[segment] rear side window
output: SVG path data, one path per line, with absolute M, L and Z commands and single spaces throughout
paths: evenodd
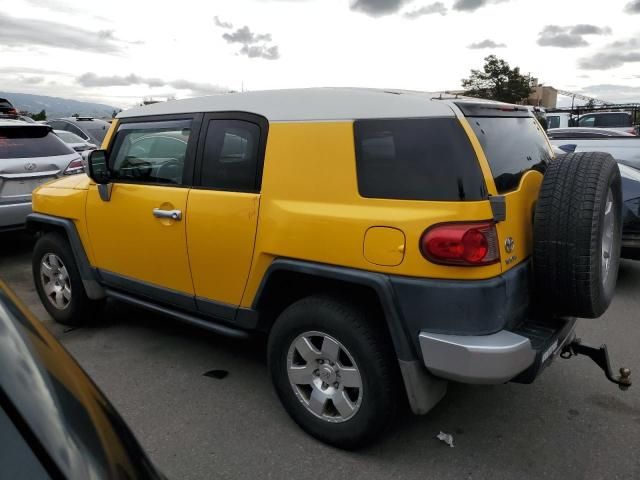
M 139 183 L 178 185 L 183 185 L 183 177 L 187 148 L 191 132 L 191 120 L 123 124 L 118 131 L 113 149 L 110 154 L 111 174 L 114 179 Z
M 595 119 L 595 126 L 604 128 L 609 127 L 632 127 L 631 116 L 624 113 L 617 113 L 615 114 L 597 115 Z
M 67 155 L 75 152 L 47 128 L 33 127 L 6 127 L 0 129 L 0 159 L 15 158 L 45 157 L 52 156 Z
M 481 144 L 490 165 L 498 193 L 504 193 L 517 188 L 524 173 L 530 170 L 536 170 L 544 172 L 548 163 L 551 159 L 549 147 L 544 132 L 534 117 L 469 117 L 468 119 Z
M 414 200 L 451 201 L 485 199 L 487 195 L 486 187 L 478 161 L 469 139 L 457 119 L 452 118 L 357 120 L 354 125 L 357 175 L 359 192 L 363 197 Z
M 202 162 L 201 186 L 208 188 L 237 191 L 259 191 L 259 157 L 260 127 L 253 123 L 240 120 L 210 120 L 208 124 Z
M 548 128 L 550 129 L 555 128 L 559 128 L 560 126 L 560 117 L 558 116 L 549 116 L 551 115 L 547 116 Z

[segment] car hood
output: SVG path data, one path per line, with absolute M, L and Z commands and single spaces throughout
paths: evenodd
M 92 181 L 89 178 L 86 174 L 79 174 L 75 175 L 64 176 L 58 179 L 51 181 L 45 185 L 49 188 L 75 189 L 78 190 L 87 190 Z

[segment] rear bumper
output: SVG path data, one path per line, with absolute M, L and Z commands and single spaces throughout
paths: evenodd
M 27 202 L 7 204 L 0 204 L 0 230 L 6 230 L 23 228 L 27 217 L 32 211 L 32 205 L 31 200 Z
M 544 321 L 526 321 L 512 331 L 504 330 L 488 335 L 452 335 L 433 333 L 424 331 L 419 334 L 419 341 L 424 363 L 430 372 L 441 378 L 472 384 L 500 384 L 511 380 L 523 383 L 530 383 L 574 337 L 575 318 Z

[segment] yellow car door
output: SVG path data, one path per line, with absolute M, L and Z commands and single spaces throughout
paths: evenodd
M 146 296 L 161 302 L 187 308 L 195 308 L 194 294 L 186 243 L 186 221 L 187 201 L 193 175 L 193 159 L 195 154 L 197 130 L 201 116 L 191 116 L 173 120 L 149 121 L 138 118 L 120 124 L 108 154 L 111 184 L 101 192 L 96 185 L 92 185 L 88 194 L 86 215 L 88 231 L 96 267 L 107 285 L 129 292 Z
M 246 284 L 252 260 L 259 211 L 261 174 L 267 130 L 266 119 L 247 114 L 209 114 L 204 117 L 200 139 L 194 186 L 189 193 L 186 225 L 188 250 L 197 306 L 202 312 L 229 321 L 236 320 L 236 308 L 240 303 Z

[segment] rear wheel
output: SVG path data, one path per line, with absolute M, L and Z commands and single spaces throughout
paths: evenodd
M 67 240 L 58 233 L 52 232 L 45 234 L 36 241 L 32 259 L 32 269 L 35 286 L 43 306 L 56 322 L 66 325 L 75 326 L 83 325 L 90 322 L 94 317 L 97 311 L 103 304 L 102 300 L 96 301 L 89 299 L 86 294 L 75 260 Z
M 374 441 L 393 419 L 401 385 L 389 341 L 379 326 L 360 309 L 349 302 L 326 296 L 312 296 L 298 301 L 286 309 L 277 320 L 270 333 L 268 351 L 270 373 L 279 398 L 289 414 L 306 432 L 325 442 L 342 448 L 353 449 Z
M 603 314 L 613 298 L 619 265 L 622 225 L 621 217 L 622 201 L 620 172 L 615 161 L 609 154 L 597 152 L 582 152 L 564 155 L 551 162 L 545 174 L 536 208 L 534 227 L 534 267 L 537 291 L 542 301 L 556 313 L 587 318 L 595 318 Z

